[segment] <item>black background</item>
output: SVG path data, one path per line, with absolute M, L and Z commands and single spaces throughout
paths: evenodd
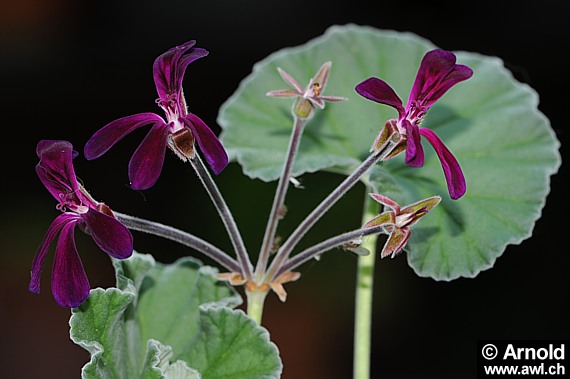
M 218 134 L 217 109 L 236 89 L 240 80 L 250 73 L 253 64 L 277 49 L 301 44 L 323 33 L 330 25 L 351 23 L 417 33 L 444 49 L 473 51 L 502 58 L 517 79 L 532 86 L 540 95 L 540 109 L 550 120 L 562 144 L 561 152 L 564 159 L 569 97 L 566 53 L 570 35 L 564 2 L 544 1 L 524 5 L 518 2 L 461 3 L 358 1 L 216 1 L 149 0 L 105 2 L 60 0 L 0 1 L 0 53 L 2 201 L 0 268 L 0 378 L 77 378 L 89 354 L 68 339 L 69 310 L 58 308 L 49 291 L 49 266 L 44 271 L 42 295 L 31 295 L 27 290 L 31 260 L 46 229 L 56 214 L 53 200 L 35 176 L 35 146 L 40 139 L 69 139 L 79 151 L 92 133 L 108 122 L 122 116 L 154 110 L 155 93 L 151 69 L 154 58 L 171 47 L 193 38 L 211 54 L 190 66 L 183 86 L 191 110 L 205 120 Z M 509 247 L 492 269 L 481 273 L 476 279 L 462 279 L 447 283 L 416 277 L 403 256 L 379 262 L 376 268 L 372 362 L 372 378 L 475 378 L 476 368 L 476 341 L 482 339 L 569 339 L 568 276 L 569 253 L 563 238 L 568 212 L 563 181 L 565 165 L 552 180 L 552 191 L 531 239 Z M 281 351 L 285 367 L 283 378 L 351 378 L 355 257 L 331 252 L 320 263 L 304 265 L 302 280 L 288 286 L 289 300 L 283 305 L 273 295 L 267 301 L 264 322 Z M 118 210 L 184 228 L 223 247 L 230 247 L 218 218 L 190 168 L 169 154 L 158 185 L 143 193 L 131 191 L 127 184 L 127 161 L 145 133 L 131 136 L 98 161 L 75 160 L 76 172 L 95 197 Z M 259 245 L 275 185 L 243 178 L 239 166 L 232 164 L 217 180 L 244 233 L 245 243 L 254 252 Z M 279 229 L 284 235 L 342 179 L 333 174 L 304 175 L 305 191 L 292 190 L 288 199 L 290 213 Z M 321 233 L 347 230 L 358 225 L 363 188 L 358 187 L 334 208 L 330 215 L 309 234 L 306 244 Z M 106 256 L 97 251 L 89 239 L 78 235 L 78 245 L 93 288 L 113 284 L 113 272 Z M 166 263 L 188 253 L 183 247 L 137 233 L 135 247 L 142 252 L 154 252 L 157 259 Z

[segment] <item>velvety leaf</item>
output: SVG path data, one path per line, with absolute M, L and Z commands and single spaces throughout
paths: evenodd
M 241 298 L 236 295 L 232 288 L 217 280 L 215 276 L 216 270 L 210 267 L 202 266 L 198 261 L 191 258 L 184 258 L 172 264 L 168 265 L 156 264 L 150 271 L 141 288 L 137 313 L 142 340 L 155 339 L 172 347 L 174 352 L 174 358 L 177 359 L 189 349 L 195 336 L 199 331 L 200 325 L 198 308 L 203 304 L 213 303 L 217 306 L 226 306 L 233 307 L 241 304 Z
M 166 346 L 155 340 L 148 340 L 147 351 L 145 356 L 141 379 L 201 379 L 200 375 L 196 370 L 192 369 L 183 361 L 177 361 L 174 363 L 170 364 L 170 360 L 172 357 L 172 349 L 170 346 Z
M 240 379 L 266 379 L 279 378 L 282 370 L 282 366 L 277 348 L 269 339 L 269 335 L 265 329 L 259 326 L 241 311 L 222 307 L 202 306 L 200 310 L 200 331 L 191 347 L 182 358 L 199 371 L 204 379 L 221 379 L 225 378 Z
M 82 368 L 82 379 L 109 379 L 133 377 L 137 377 L 138 367 L 132 367 L 131 352 L 127 344 L 128 338 L 124 325 L 123 319 L 125 311 L 132 302 L 136 295 L 131 290 L 123 291 L 113 288 L 105 290 L 99 288 L 91 290 L 87 300 L 77 308 L 73 308 L 70 323 L 71 330 L 70 334 L 71 340 L 91 353 L 91 361 Z
M 189 258 L 183 258 L 171 264 L 157 264 L 150 255 L 142 255 L 135 252 L 130 259 L 114 261 L 117 281 L 117 288 L 91 290 L 90 296 L 80 307 L 73 309 L 70 323 L 72 340 L 90 352 L 92 360 L 83 367 L 83 378 L 134 379 L 204 379 L 217 377 L 220 371 L 212 367 L 216 362 L 210 359 L 224 349 L 224 363 L 219 366 L 226 372 L 248 372 L 257 377 L 269 378 L 278 377 L 281 366 L 276 347 L 269 341 L 267 332 L 257 325 L 242 312 L 233 311 L 229 308 L 241 304 L 241 299 L 232 288 L 216 279 L 216 269 L 204 266 L 199 261 Z M 209 321 L 210 315 L 218 312 L 227 316 L 220 323 Z M 203 374 L 188 364 L 195 361 L 208 370 Z M 212 347 L 216 341 L 227 346 L 215 346 L 214 355 L 204 350 Z M 234 339 L 219 340 L 218 336 L 227 336 Z
M 407 247 L 409 263 L 418 274 L 441 280 L 475 276 L 479 272 L 492 266 L 508 245 L 519 243 L 530 236 L 549 192 L 549 179 L 560 166 L 559 144 L 547 118 L 538 110 L 538 96 L 530 87 L 515 80 L 499 58 L 459 51 L 456 62 L 474 69 L 473 77 L 451 88 L 429 111 L 422 125 L 435 131 L 459 161 L 467 180 L 467 194 L 457 201 L 450 201 L 441 164 L 430 145 L 424 141 L 425 165 L 420 168 L 406 167 L 402 155 L 374 168 L 365 181 L 373 186 L 370 190 L 391 198 L 403 205 L 413 203 L 423 198 L 440 195 L 444 200 L 414 227 Z M 377 77 L 388 83 L 405 103 L 412 87 L 420 63 L 425 53 L 435 48 L 431 42 L 412 34 L 348 25 L 331 27 L 325 34 L 301 46 L 281 50 L 258 62 L 234 94 L 221 108 L 218 120 L 223 129 L 221 137 L 232 158 L 238 161 L 247 175 L 267 181 L 276 179 L 279 175 L 292 126 L 291 99 L 265 97 L 265 92 L 286 87 L 277 71 L 277 67 L 284 69 L 303 86 L 322 63 L 329 60 L 333 63 L 325 94 L 349 97 L 349 102 L 330 103 L 307 124 L 293 171 L 294 176 L 323 169 L 347 174 L 368 155 L 368 151 L 386 120 L 397 117 L 397 110 L 362 98 L 354 90 L 355 85 L 370 77 Z

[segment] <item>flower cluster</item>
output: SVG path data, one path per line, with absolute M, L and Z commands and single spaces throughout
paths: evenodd
M 156 183 L 161 172 L 167 146 L 184 161 L 190 160 L 219 212 L 231 238 L 238 259 L 234 260 L 214 246 L 191 235 L 185 235 L 191 246 L 216 256 L 231 271 L 218 276 L 234 285 L 246 285 L 246 293 L 275 291 L 283 302 L 287 296 L 282 284 L 299 279 L 300 274 L 291 269 L 333 247 L 342 246 L 356 238 L 384 231 L 390 234 L 380 256 L 394 256 L 405 247 L 411 233 L 411 227 L 440 202 L 439 195 L 403 207 L 383 195 L 371 194 L 372 198 L 389 209 L 368 222 L 360 229 L 325 241 L 289 259 L 291 252 L 299 240 L 315 222 L 379 160 L 390 158 L 405 150 L 405 163 L 410 166 L 422 166 L 425 159 L 420 137 L 426 138 L 434 148 L 442 164 L 451 198 L 456 200 L 466 192 L 465 179 L 457 160 L 433 131 L 420 125 L 428 109 L 454 85 L 472 76 L 472 70 L 466 66 L 456 64 L 455 54 L 441 50 L 430 51 L 423 58 L 406 106 L 387 83 L 377 78 L 369 78 L 356 86 L 356 91 L 365 98 L 396 108 L 399 118 L 387 122 L 372 146 L 373 153 L 306 218 L 278 250 L 272 264 L 267 268 L 270 249 L 263 250 L 254 273 L 237 226 L 201 160 L 196 158 L 195 143 L 216 175 L 228 165 L 227 153 L 216 135 L 199 117 L 188 111 L 182 88 L 185 71 L 189 64 L 207 55 L 207 50 L 195 47 L 195 41 L 190 41 L 167 51 L 156 59 L 153 68 L 154 80 L 158 96 L 156 102 L 165 114 L 165 118 L 153 113 L 139 113 L 112 121 L 94 134 L 85 145 L 84 154 L 88 160 L 97 159 L 128 134 L 144 125 L 152 125 L 150 130 L 131 158 L 128 169 L 131 188 L 138 190 L 148 189 Z M 50 246 L 58 236 L 52 278 L 52 292 L 58 304 L 64 307 L 77 307 L 89 296 L 90 285 L 75 245 L 74 232 L 77 226 L 91 236 L 98 247 L 113 258 L 122 259 L 130 257 L 133 251 L 133 237 L 127 228 L 154 233 L 164 225 L 148 223 L 153 228 L 145 230 L 142 222 L 131 224 L 124 214 L 116 213 L 123 225 L 106 204 L 95 201 L 77 180 L 72 161 L 76 154 L 68 141 L 41 141 L 36 148 L 39 161 L 36 171 L 41 181 L 58 202 L 57 209 L 62 212 L 50 225 L 33 260 L 29 290 L 39 294 L 41 269 Z M 304 89 L 285 71 L 278 67 L 279 74 L 293 88 L 271 91 L 266 94 L 273 97 L 295 97 L 292 112 L 295 120 L 290 147 L 279 184 L 264 242 L 273 243 L 278 220 L 282 215 L 286 190 L 303 125 L 313 116 L 315 110 L 324 108 L 326 101 L 341 101 L 347 98 L 323 95 L 332 64 L 326 61 Z

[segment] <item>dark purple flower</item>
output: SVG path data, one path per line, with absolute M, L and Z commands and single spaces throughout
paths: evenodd
M 140 127 L 152 124 L 151 129 L 132 157 L 129 164 L 129 178 L 133 189 L 141 190 L 149 188 L 155 184 L 161 172 L 167 146 L 185 161 L 194 157 L 194 143 L 197 142 L 208 164 L 217 175 L 228 165 L 228 157 L 221 143 L 209 127 L 197 116 L 188 112 L 182 89 L 182 83 L 186 67 L 192 62 L 209 54 L 205 49 L 194 47 L 196 41 L 189 41 L 162 54 L 154 61 L 153 74 L 158 96 L 156 102 L 165 112 L 166 120 L 154 113 L 141 113 L 121 118 L 111 122 L 95 133 L 87 143 L 84 150 L 86 158 L 90 160 L 98 158 L 106 152 L 116 143 L 132 131 Z
M 57 303 L 63 307 L 76 307 L 88 297 L 90 286 L 75 245 L 74 234 L 76 226 L 87 232 L 103 251 L 115 258 L 124 259 L 131 256 L 133 249 L 133 238 L 129 230 L 114 217 L 112 212 L 105 204 L 96 202 L 77 181 L 72 162 L 74 154 L 71 143 L 64 141 L 44 141 L 39 142 L 36 150 L 40 161 L 36 167 L 36 171 L 41 181 L 58 202 L 57 209 L 63 212 L 52 223 L 48 229 L 33 260 L 29 291 L 36 293 L 40 293 L 40 279 L 42 266 L 50 245 L 59 233 L 59 237 L 56 247 L 52 276 L 52 292 Z
M 373 77 L 366 80 L 356 86 L 356 91 L 364 97 L 373 101 L 393 107 L 398 111 L 399 116 L 396 123 L 398 131 L 405 141 L 406 145 L 406 154 L 405 161 L 408 166 L 421 167 L 424 163 L 424 154 L 421 139 L 422 135 L 433 146 L 441 162 L 451 199 L 457 199 L 464 195 L 466 188 L 465 179 L 459 164 L 453 155 L 436 134 L 428 128 L 420 127 L 421 121 L 431 106 L 449 90 L 454 85 L 471 77 L 473 73 L 469 67 L 456 64 L 456 57 L 453 53 L 442 50 L 432 50 L 425 55 L 421 63 L 406 106 L 404 109 L 402 101 L 391 87 L 383 80 Z

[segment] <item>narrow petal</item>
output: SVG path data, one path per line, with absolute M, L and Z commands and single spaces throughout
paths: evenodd
M 77 223 L 73 222 L 65 224 L 61 231 L 56 250 L 52 275 L 52 292 L 55 299 L 58 304 L 63 307 L 72 308 L 79 306 L 89 295 L 90 286 L 80 258 L 77 251 L 74 239 L 74 230 Z
M 407 131 L 406 150 L 405 162 L 407 166 L 414 167 L 422 167 L 424 163 L 424 153 L 423 148 L 421 142 L 421 137 L 420 132 L 418 126 L 411 123 L 407 120 L 403 120 Z
M 140 127 L 150 124 L 160 122 L 164 124 L 163 118 L 153 113 L 140 113 L 137 114 L 121 118 L 111 122 L 95 133 L 88 141 L 85 146 L 84 151 L 86 159 L 91 160 L 98 158 L 109 150 L 112 146 L 134 130 Z
M 442 81 L 455 66 L 456 58 L 453 53 L 439 49 L 438 49 L 427 52 L 424 56 L 421 62 L 409 97 L 408 104 L 413 100 L 420 101 L 426 97 L 428 93 Z
M 115 258 L 122 259 L 130 257 L 133 251 L 133 237 L 129 230 L 121 223 L 113 217 L 90 208 L 88 212 L 81 215 L 82 220 L 84 221 L 95 243 L 105 252 Z
M 388 256 L 394 257 L 397 253 L 401 251 L 407 242 L 410 236 L 411 232 L 409 228 L 402 228 L 394 227 L 394 229 L 390 235 L 382 250 L 381 254 L 381 258 Z
M 445 146 L 441 140 L 432 130 L 425 128 L 420 128 L 420 133 L 430 142 L 437 154 L 441 163 L 447 183 L 449 194 L 452 199 L 458 199 L 464 195 L 466 191 L 466 184 L 464 176 L 459 163 L 449 149 Z
M 161 99 L 165 99 L 167 95 L 172 87 L 172 83 L 176 83 L 175 76 L 177 71 L 176 67 L 180 59 L 184 52 L 191 48 L 196 44 L 196 40 L 192 40 L 181 44 L 183 45 L 176 46 L 168 50 L 156 58 L 153 65 L 153 75 L 157 91 Z
M 167 142 L 168 129 L 166 124 L 157 121 L 153 126 L 145 138 L 134 153 L 129 163 L 129 178 L 131 183 L 131 187 L 136 190 L 144 190 L 151 187 L 155 184 L 159 177 L 163 166 Z
M 50 140 L 43 140 L 37 144 L 36 152 L 40 160 L 36 167 L 36 173 L 44 185 L 57 201 L 61 201 L 65 195 L 70 194 L 77 193 L 79 188 L 72 161 L 73 157 L 73 148 L 70 142 L 66 141 Z
M 199 146 L 204 155 L 206 161 L 215 174 L 219 174 L 227 165 L 229 161 L 227 154 L 223 146 L 217 137 L 212 131 L 200 118 L 193 114 L 188 114 L 185 118 L 181 118 L 185 125 L 192 130 Z
M 456 65 L 456 57 L 453 53 L 439 49 L 426 53 L 420 65 L 408 102 L 409 105 L 411 101 L 418 101 L 421 105 L 429 108 L 434 103 L 454 85 L 461 81 L 465 80 L 472 76 L 472 70 L 466 66 Z
M 170 49 L 158 57 L 155 61 L 153 67 L 153 74 L 156 87 L 159 97 L 164 100 L 168 100 L 168 94 L 180 94 L 185 70 L 189 64 L 198 59 L 208 55 L 208 51 L 201 48 L 194 48 L 196 41 L 192 40 Z
M 362 82 L 355 87 L 356 92 L 362 96 L 370 100 L 393 107 L 398 111 L 400 118 L 403 116 L 405 111 L 401 100 L 395 92 L 387 83 L 380 79 L 372 77 Z
M 450 71 L 446 77 L 440 82 L 438 86 L 430 91 L 427 96 L 425 102 L 425 106 L 429 107 L 438 100 L 452 87 L 456 84 L 462 81 L 469 79 L 473 75 L 473 71 L 469 67 L 462 65 L 455 65 L 454 69 Z
M 62 213 L 50 225 L 35 255 L 32 263 L 31 278 L 29 286 L 29 290 L 34 293 L 39 294 L 40 292 L 40 282 L 42 267 L 47 253 L 51 244 L 57 235 L 62 229 L 64 225 L 71 222 L 76 223 L 79 217 L 77 215 L 69 213 Z

